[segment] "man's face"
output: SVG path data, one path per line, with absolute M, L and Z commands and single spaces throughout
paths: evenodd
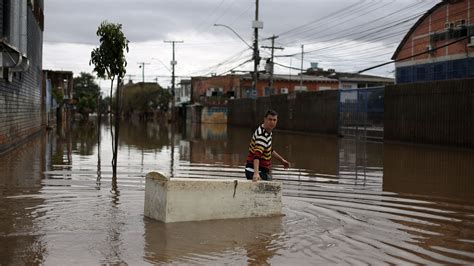
M 266 115 L 268 116 L 264 117 L 264 126 L 266 130 L 271 131 L 276 127 L 277 121 L 277 116 L 270 115 Z

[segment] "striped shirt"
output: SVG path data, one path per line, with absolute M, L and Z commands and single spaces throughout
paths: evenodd
M 272 133 L 265 130 L 266 129 L 261 124 L 255 131 L 251 139 L 249 147 L 249 153 L 247 159 L 247 166 L 253 167 L 253 159 L 259 159 L 259 166 L 266 169 L 266 170 L 270 170 L 271 166 L 271 157 L 273 149 L 272 148 Z

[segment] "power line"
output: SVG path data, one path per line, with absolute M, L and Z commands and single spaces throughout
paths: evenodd
M 370 70 L 393 63 L 403 61 L 408 59 L 415 58 L 415 57 L 429 53 L 431 53 L 440 49 L 465 40 L 471 37 L 472 36 L 466 36 L 462 38 L 446 44 L 423 52 L 418 53 L 414 55 L 406 57 L 381 64 L 368 68 L 362 70 L 357 72 L 358 73 L 362 73 L 367 71 Z
M 236 69 L 237 68 L 242 66 L 254 60 L 252 59 L 253 58 L 249 59 L 232 68 L 224 72 L 223 72 L 217 76 L 221 76 Z
M 405 24 L 422 16 L 426 12 L 422 12 L 400 19 L 389 22 L 369 28 L 362 27 L 366 25 L 371 25 L 386 18 L 387 17 L 382 17 L 347 28 L 343 30 L 339 31 L 337 35 L 330 33 L 323 35 L 318 34 L 317 36 L 318 42 L 322 42 L 326 41 L 337 40 L 343 38 L 347 38 L 352 36 L 356 36 L 360 34 L 369 32 L 374 31 L 378 29 L 383 30 L 389 29 Z M 308 38 L 304 38 L 299 40 L 299 42 L 305 42 L 306 44 L 310 44 L 309 41 L 317 39 L 314 37 L 310 37 Z M 323 30 L 318 32 L 320 33 L 328 30 Z M 292 43 L 288 43 L 289 46 Z
M 378 41 L 395 37 L 407 32 L 407 29 L 402 29 L 398 31 L 392 32 L 386 33 L 388 34 L 382 35 L 378 34 L 380 31 L 395 27 L 406 23 L 411 20 L 415 19 L 417 17 L 412 17 L 401 21 L 397 21 L 397 25 L 390 25 L 382 28 L 378 27 L 374 27 L 373 29 L 379 29 L 375 32 L 371 32 L 354 39 L 351 41 L 358 41 L 367 39 L 365 41 Z M 344 46 L 353 45 L 346 41 L 342 41 L 335 44 L 333 44 L 320 48 L 312 50 L 305 52 L 305 54 L 312 53 L 324 50 L 327 50 L 335 48 L 340 48 Z M 298 56 L 300 53 L 293 53 L 293 54 L 278 56 L 276 57 L 289 57 Z M 461 14 L 465 11 L 460 11 L 452 14 L 451 15 Z M 437 21 L 441 21 L 445 19 L 437 19 L 432 21 L 432 23 Z M 378 35 L 374 37 L 366 39 L 366 38 L 376 34 Z M 360 33 L 355 33 L 358 34 Z
M 278 34 L 280 36 L 282 36 L 288 34 L 292 32 L 296 32 L 300 29 L 312 24 L 322 21 L 328 18 L 334 17 L 339 14 L 343 13 L 350 12 L 353 7 L 357 7 L 361 2 L 365 2 L 365 0 L 363 0 L 348 7 L 345 7 L 334 12 L 326 16 L 317 19 L 300 26 L 294 28 Z

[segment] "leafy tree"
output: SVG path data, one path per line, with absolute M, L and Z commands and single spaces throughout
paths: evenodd
M 171 95 L 167 90 L 163 90 L 159 85 L 151 84 L 135 84 L 131 85 L 124 86 L 123 99 L 123 110 L 124 114 L 128 115 L 135 112 L 141 115 L 145 114 L 149 112 L 157 111 L 161 111 L 165 112 L 168 110 L 168 106 L 171 99 Z
M 79 77 L 74 78 L 73 82 L 74 84 L 74 92 L 75 96 L 73 97 L 77 99 L 77 106 L 78 112 L 87 118 L 90 113 L 97 111 L 97 98 L 100 93 L 100 89 L 99 85 L 95 82 L 94 78 L 91 74 L 82 72 Z
M 125 51 L 128 52 L 128 44 L 129 42 L 123 33 L 121 24 L 116 24 L 103 21 L 98 28 L 96 33 L 99 38 L 100 46 L 91 52 L 91 57 L 90 64 L 94 64 L 94 70 L 100 78 L 111 79 L 111 91 L 110 95 L 112 95 L 114 80 L 117 79 L 117 87 L 115 95 L 115 115 L 114 131 L 111 126 L 113 156 L 112 160 L 113 180 L 113 188 L 116 189 L 116 174 L 117 164 L 118 142 L 120 127 L 120 88 L 122 80 L 126 72 L 126 64 Z
M 62 106 L 64 101 L 64 95 L 63 91 L 58 89 L 59 88 L 53 88 L 52 91 L 52 95 L 54 99 L 59 106 Z

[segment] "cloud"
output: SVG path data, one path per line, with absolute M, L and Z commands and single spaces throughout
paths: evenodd
M 136 1 L 114 0 L 79 0 L 75 1 L 49 0 L 45 1 L 44 64 L 46 68 L 69 69 L 76 73 L 93 69 L 88 65 L 90 52 L 99 42 L 95 33 L 99 24 L 105 20 L 123 25 L 123 30 L 130 42 L 130 52 L 127 56 L 129 63 L 127 73 L 137 77 L 142 76 L 137 62 L 149 62 L 147 79 L 167 75 L 163 63 L 169 65 L 171 58 L 171 45 L 162 42 L 166 40 L 184 40 L 183 44 L 177 44 L 178 75 L 201 75 L 224 72 L 236 66 L 251 57 L 251 51 L 247 51 L 245 44 L 230 31 L 222 27 L 213 27 L 214 22 L 230 26 L 250 44 L 254 36 L 251 24 L 255 15 L 255 0 L 142 0 Z M 260 1 L 259 16 L 264 23 L 264 29 L 259 32 L 261 39 L 278 34 L 277 45 L 286 48 L 276 54 L 295 54 L 301 51 L 300 45 L 305 43 L 305 51 L 313 51 L 305 56 L 305 66 L 309 66 L 310 61 L 319 61 L 321 66 L 338 69 L 350 69 L 363 68 L 389 60 L 397 44 L 420 15 L 439 1 L 431 0 L 352 0 L 294 0 L 290 1 L 275 0 L 271 1 Z M 300 55 L 292 58 L 280 58 L 283 64 L 294 64 L 299 61 Z M 238 67 L 245 70 L 252 69 L 252 63 Z M 414 19 L 399 25 L 395 23 L 410 17 Z M 269 41 L 260 40 L 259 45 L 270 45 Z M 262 57 L 268 57 L 268 52 L 261 49 Z M 287 74 L 287 69 L 277 69 Z M 383 73 L 391 73 L 386 68 Z M 162 63 L 151 58 L 158 58 Z

